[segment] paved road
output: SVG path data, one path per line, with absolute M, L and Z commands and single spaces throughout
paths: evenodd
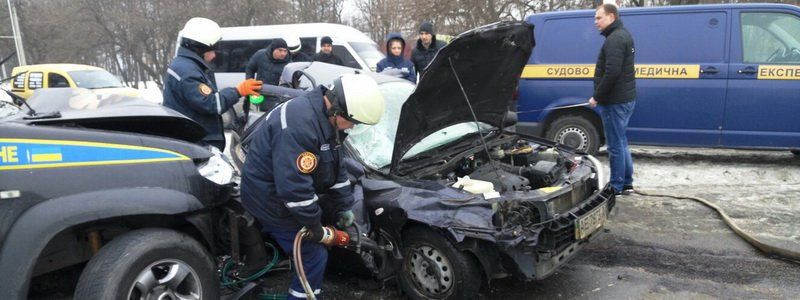
M 728 298 L 765 299 L 797 299 L 800 294 L 800 265 L 765 257 L 730 231 L 712 210 L 692 201 L 630 195 L 621 197 L 614 212 L 605 227 L 606 231 L 578 257 L 548 279 L 537 282 L 522 282 L 512 279 L 494 280 L 490 289 L 481 292 L 480 299 L 705 299 Z M 800 251 L 800 158 L 795 158 L 789 152 L 668 149 L 637 147 L 635 151 L 637 187 L 648 191 L 700 196 L 713 201 L 725 209 L 743 229 L 764 240 Z M 384 287 L 367 279 L 329 272 L 325 286 L 329 299 L 403 299 L 393 286 Z

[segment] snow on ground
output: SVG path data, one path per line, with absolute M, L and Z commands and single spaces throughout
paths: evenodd
M 138 89 L 140 92 L 142 97 L 146 99 L 155 103 L 161 103 L 163 98 L 162 91 L 154 81 L 148 81 L 144 82 L 138 82 Z

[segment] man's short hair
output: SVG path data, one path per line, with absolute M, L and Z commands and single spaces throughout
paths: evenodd
M 615 20 L 619 20 L 619 16 L 618 7 L 615 5 L 611 3 L 605 3 L 597 7 L 598 10 L 601 9 L 607 14 L 613 14 L 615 18 Z

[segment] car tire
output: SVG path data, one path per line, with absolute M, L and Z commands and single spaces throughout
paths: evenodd
M 546 138 L 559 143 L 593 155 L 597 153 L 601 141 L 598 129 L 593 123 L 584 116 L 570 114 L 559 117 L 549 125 L 546 134 Z
M 476 297 L 482 282 L 482 272 L 476 259 L 468 253 L 458 251 L 450 241 L 443 236 L 431 230 L 420 228 L 412 228 L 405 233 L 403 238 L 404 244 L 403 253 L 405 257 L 399 277 L 399 284 L 409 298 L 414 299 L 467 299 Z
M 231 131 L 231 138 L 230 153 L 235 165 L 237 169 L 241 171 L 245 162 L 246 154 L 241 147 L 241 138 L 236 131 Z
M 795 155 L 796 157 L 800 157 L 800 150 L 791 150 L 791 153 Z
M 126 233 L 115 238 L 102 248 L 89 262 L 81 274 L 73 299 L 161 299 L 165 297 L 169 299 L 219 299 L 219 283 L 212 258 L 202 245 L 186 234 L 164 229 L 142 229 Z

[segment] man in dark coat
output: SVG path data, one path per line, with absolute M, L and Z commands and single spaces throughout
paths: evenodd
M 419 31 L 419 36 L 415 47 L 412 52 L 411 60 L 413 63 L 415 68 L 419 74 L 422 74 L 440 48 L 444 47 L 445 43 L 437 40 L 433 24 L 426 21 L 421 24 Z
M 262 81 L 267 84 L 278 85 L 283 69 L 291 60 L 288 54 L 288 50 L 287 43 L 281 38 L 277 38 L 266 48 L 257 51 L 250 59 L 245 70 L 246 78 L 254 78 Z
M 591 107 L 599 105 L 598 109 L 602 119 L 610 161 L 610 183 L 617 194 L 627 193 L 633 190 L 633 165 L 626 134 L 628 123 L 634 109 L 636 97 L 634 59 L 635 50 L 632 36 L 624 27 L 619 17 L 617 5 L 607 3 L 598 7 L 595 16 L 595 25 L 606 38 L 598 57 L 594 77 L 594 95 L 588 100 Z
M 287 44 L 283 38 L 278 38 L 273 40 L 267 48 L 259 50 L 251 57 L 246 67 L 245 71 L 247 79 L 254 78 L 262 81 L 267 84 L 274 85 L 279 85 L 280 78 L 284 68 L 291 61 L 291 57 L 288 52 Z M 275 97 L 265 97 L 264 101 L 259 106 L 260 111 L 268 111 L 278 104 L 279 99 Z
M 321 40 L 320 52 L 316 53 L 313 58 L 313 61 L 318 61 L 326 63 L 344 66 L 343 60 L 333 53 L 333 49 L 332 40 L 329 36 L 324 36 Z

